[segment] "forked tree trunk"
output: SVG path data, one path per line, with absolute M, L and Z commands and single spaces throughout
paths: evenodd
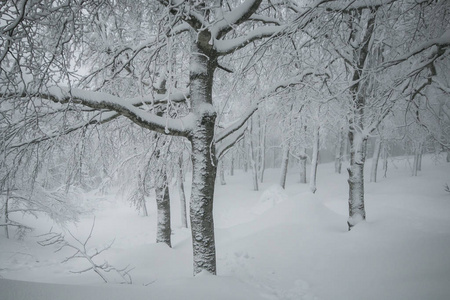
M 310 189 L 312 193 L 315 193 L 317 189 L 316 184 L 317 175 L 317 171 L 319 155 L 319 146 L 320 142 L 319 137 L 319 132 L 320 128 L 318 125 L 315 129 L 314 134 L 313 147 L 311 164 L 310 185 Z
M 290 149 L 289 144 L 288 142 L 287 145 L 284 146 L 283 153 L 282 163 L 281 170 L 280 185 L 284 190 L 285 188 L 286 181 L 288 168 L 289 157 L 289 153 Z
M 168 185 L 166 176 L 164 174 L 164 179 L 159 186 L 155 188 L 157 208 L 157 232 L 156 243 L 164 243 L 171 247 L 171 229 L 170 206 L 170 201 Z
M 380 138 L 377 138 L 375 143 L 371 169 L 370 182 L 376 182 L 377 180 L 377 171 L 379 159 L 381 151 L 381 147 L 382 143 Z
M 364 199 L 364 171 L 365 157 L 367 145 L 367 139 L 360 136 L 360 134 L 349 131 L 350 151 L 350 166 L 348 169 L 349 177 L 348 181 L 349 185 L 349 211 L 348 228 L 350 231 L 352 227 L 361 221 L 366 219 Z
M 183 162 L 182 153 L 179 157 L 179 159 L 177 177 L 178 188 L 180 200 L 181 222 L 181 226 L 184 228 L 188 228 L 187 217 L 186 200 L 184 188 L 184 179 L 182 166 Z

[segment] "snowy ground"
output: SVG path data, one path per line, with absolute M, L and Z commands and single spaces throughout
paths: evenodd
M 227 186 L 217 185 L 215 207 L 218 276 L 202 275 L 192 278 L 191 244 L 188 230 L 180 228 L 178 196 L 174 190 L 172 200 L 173 248 L 155 244 L 156 206 L 154 202 L 149 202 L 150 217 L 142 217 L 118 196 L 92 199 L 85 204 L 97 209 L 93 214 L 82 218 L 80 223 L 69 228 L 73 235 L 83 240 L 88 236 L 95 215 L 96 223 L 92 236 L 87 245 L 91 252 L 115 240 L 111 248 L 94 259 L 100 264 L 105 260 L 115 267 L 122 268 L 130 264 L 133 285 L 119 284 L 106 284 L 93 272 L 78 274 L 70 273 L 88 266 L 81 260 L 62 261 L 74 252 L 67 248 L 54 254 L 55 246 L 42 247 L 38 245 L 39 235 L 49 231 L 53 225 L 49 220 L 26 218 L 26 222 L 37 229 L 21 241 L 0 237 L 0 300 L 39 299 L 259 299 L 331 299 L 335 300 L 368 299 L 450 299 L 450 193 L 444 191 L 444 185 L 450 182 L 450 163 L 436 162 L 430 157 L 425 157 L 419 177 L 410 177 L 410 161 L 401 158 L 391 162 L 387 178 L 381 178 L 378 183 L 366 183 L 367 222 L 358 225 L 351 232 L 347 232 L 347 189 L 346 174 L 334 174 L 332 164 L 319 165 L 318 190 L 313 196 L 306 185 L 297 183 L 297 168 L 290 169 L 286 190 L 276 187 L 280 170 L 269 170 L 259 192 L 251 191 L 251 176 L 242 172 L 226 177 Z M 107 274 L 111 281 L 120 281 L 112 274 Z

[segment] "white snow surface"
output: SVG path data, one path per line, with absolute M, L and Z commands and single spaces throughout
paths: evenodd
M 12 217 L 36 228 L 22 240 L 6 239 L 0 230 L 0 300 L 79 299 L 110 300 L 115 299 L 326 299 L 334 300 L 407 299 L 450 299 L 450 194 L 444 191 L 444 185 L 450 182 L 450 163 L 438 162 L 428 156 L 423 159 L 422 170 L 417 177 L 410 177 L 411 158 L 400 158 L 390 161 L 388 176 L 375 183 L 366 182 L 366 201 L 367 221 L 357 224 L 351 231 L 347 231 L 347 206 L 348 190 L 346 174 L 334 174 L 334 164 L 320 164 L 318 170 L 317 192 L 312 195 L 307 185 L 298 183 L 298 170 L 295 166 L 289 170 L 286 191 L 273 184 L 279 181 L 280 170 L 267 170 L 264 182 L 258 192 L 252 191 L 251 174 L 238 170 L 234 176 L 226 176 L 226 186 L 217 185 L 214 207 L 216 230 L 218 276 L 203 274 L 192 278 L 192 249 L 189 230 L 180 227 L 179 202 L 176 189 L 171 190 L 172 201 L 173 249 L 156 243 L 156 204 L 153 198 L 148 201 L 149 217 L 142 217 L 119 196 L 96 197 L 89 195 L 92 199 L 88 206 L 96 208 L 92 215 L 84 216 L 78 224 L 68 229 L 81 240 L 88 235 L 95 215 L 95 227 L 87 248 L 93 251 L 115 240 L 111 249 L 94 258 L 99 264 L 106 260 L 116 268 L 132 267 L 133 284 L 105 283 L 93 271 L 81 274 L 70 273 L 87 267 L 83 260 L 61 261 L 73 253 L 69 248 L 54 253 L 55 247 L 41 247 L 35 242 L 41 239 L 38 235 L 49 231 L 52 226 L 54 231 L 62 231 L 48 219 L 23 218 L 18 215 Z M 111 275 L 107 274 L 112 282 L 119 281 Z M 191 187 L 188 181 L 186 187 L 188 195 Z

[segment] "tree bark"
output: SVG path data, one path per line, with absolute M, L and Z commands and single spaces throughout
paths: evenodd
M 266 166 L 265 160 L 266 160 L 265 156 L 266 148 L 266 131 L 267 123 L 264 119 L 262 127 L 261 125 L 260 144 L 260 167 L 259 178 L 261 183 L 263 183 L 265 170 Z
M 284 146 L 283 153 L 282 163 L 281 170 L 280 185 L 284 190 L 285 188 L 286 181 L 288 168 L 289 157 L 289 153 L 290 149 L 289 144 L 288 142 L 287 145 Z
M 249 154 L 252 172 L 252 176 L 253 188 L 254 192 L 259 190 L 258 181 L 258 174 L 257 161 L 256 163 L 254 144 L 252 135 L 253 133 L 253 129 L 252 122 L 250 122 L 249 139 Z
M 156 195 L 157 211 L 157 232 L 156 243 L 164 243 L 171 247 L 171 229 L 170 206 L 170 201 L 169 192 L 166 175 L 164 175 L 164 180 L 160 183 L 163 183 L 155 188 Z
M 338 135 L 338 140 L 336 148 L 335 157 L 335 172 L 339 174 L 341 174 L 342 165 L 343 155 L 344 155 L 345 141 L 344 131 L 342 127 Z
M 193 43 L 191 51 L 190 90 L 192 109 L 196 119 L 193 131 L 189 138 L 192 149 L 192 164 L 193 168 L 190 207 L 190 215 L 193 249 L 193 270 L 194 276 L 204 271 L 216 275 L 216 258 L 213 213 L 213 201 L 216 175 L 217 171 L 217 161 L 215 155 L 214 132 L 215 127 L 216 113 L 212 104 L 212 89 L 214 72 L 217 66 L 217 57 L 209 42 L 211 37 L 208 31 L 192 32 Z
M 350 131 L 349 135 L 350 139 L 350 166 L 348 169 L 349 177 L 348 181 L 349 185 L 349 214 L 348 225 L 349 231 L 355 225 L 366 218 L 364 199 L 364 171 L 365 157 L 367 145 L 367 139 L 362 137 L 360 134 Z
M 300 155 L 299 158 L 300 158 L 299 162 L 300 172 L 300 183 L 307 183 L 306 178 L 306 165 L 307 159 L 306 150 L 304 147 L 303 150 Z
M 320 128 L 318 125 L 315 129 L 314 134 L 313 147 L 311 164 L 310 185 L 310 189 L 312 193 L 315 193 L 317 189 L 316 184 L 317 175 L 317 171 L 319 155 L 319 146 L 320 142 L 319 137 L 319 132 Z
M 186 200 L 184 188 L 184 179 L 182 166 L 183 162 L 182 153 L 179 157 L 179 159 L 177 177 L 178 188 L 180 200 L 181 216 L 181 226 L 184 228 L 188 228 L 187 217 Z
M 371 171 L 370 182 L 376 182 L 377 180 L 377 171 L 379 159 L 381 151 L 381 147 L 382 143 L 380 138 L 377 138 L 375 142 L 374 151 L 373 155 Z
M 226 185 L 224 170 L 225 169 L 224 166 L 224 160 L 223 157 L 220 161 L 219 173 L 220 179 L 220 184 L 222 185 Z

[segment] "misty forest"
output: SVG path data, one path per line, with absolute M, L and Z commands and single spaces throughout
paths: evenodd
M 442 0 L 83 0 L 0 0 L 0 299 L 359 299 L 450 299 L 450 1 Z

